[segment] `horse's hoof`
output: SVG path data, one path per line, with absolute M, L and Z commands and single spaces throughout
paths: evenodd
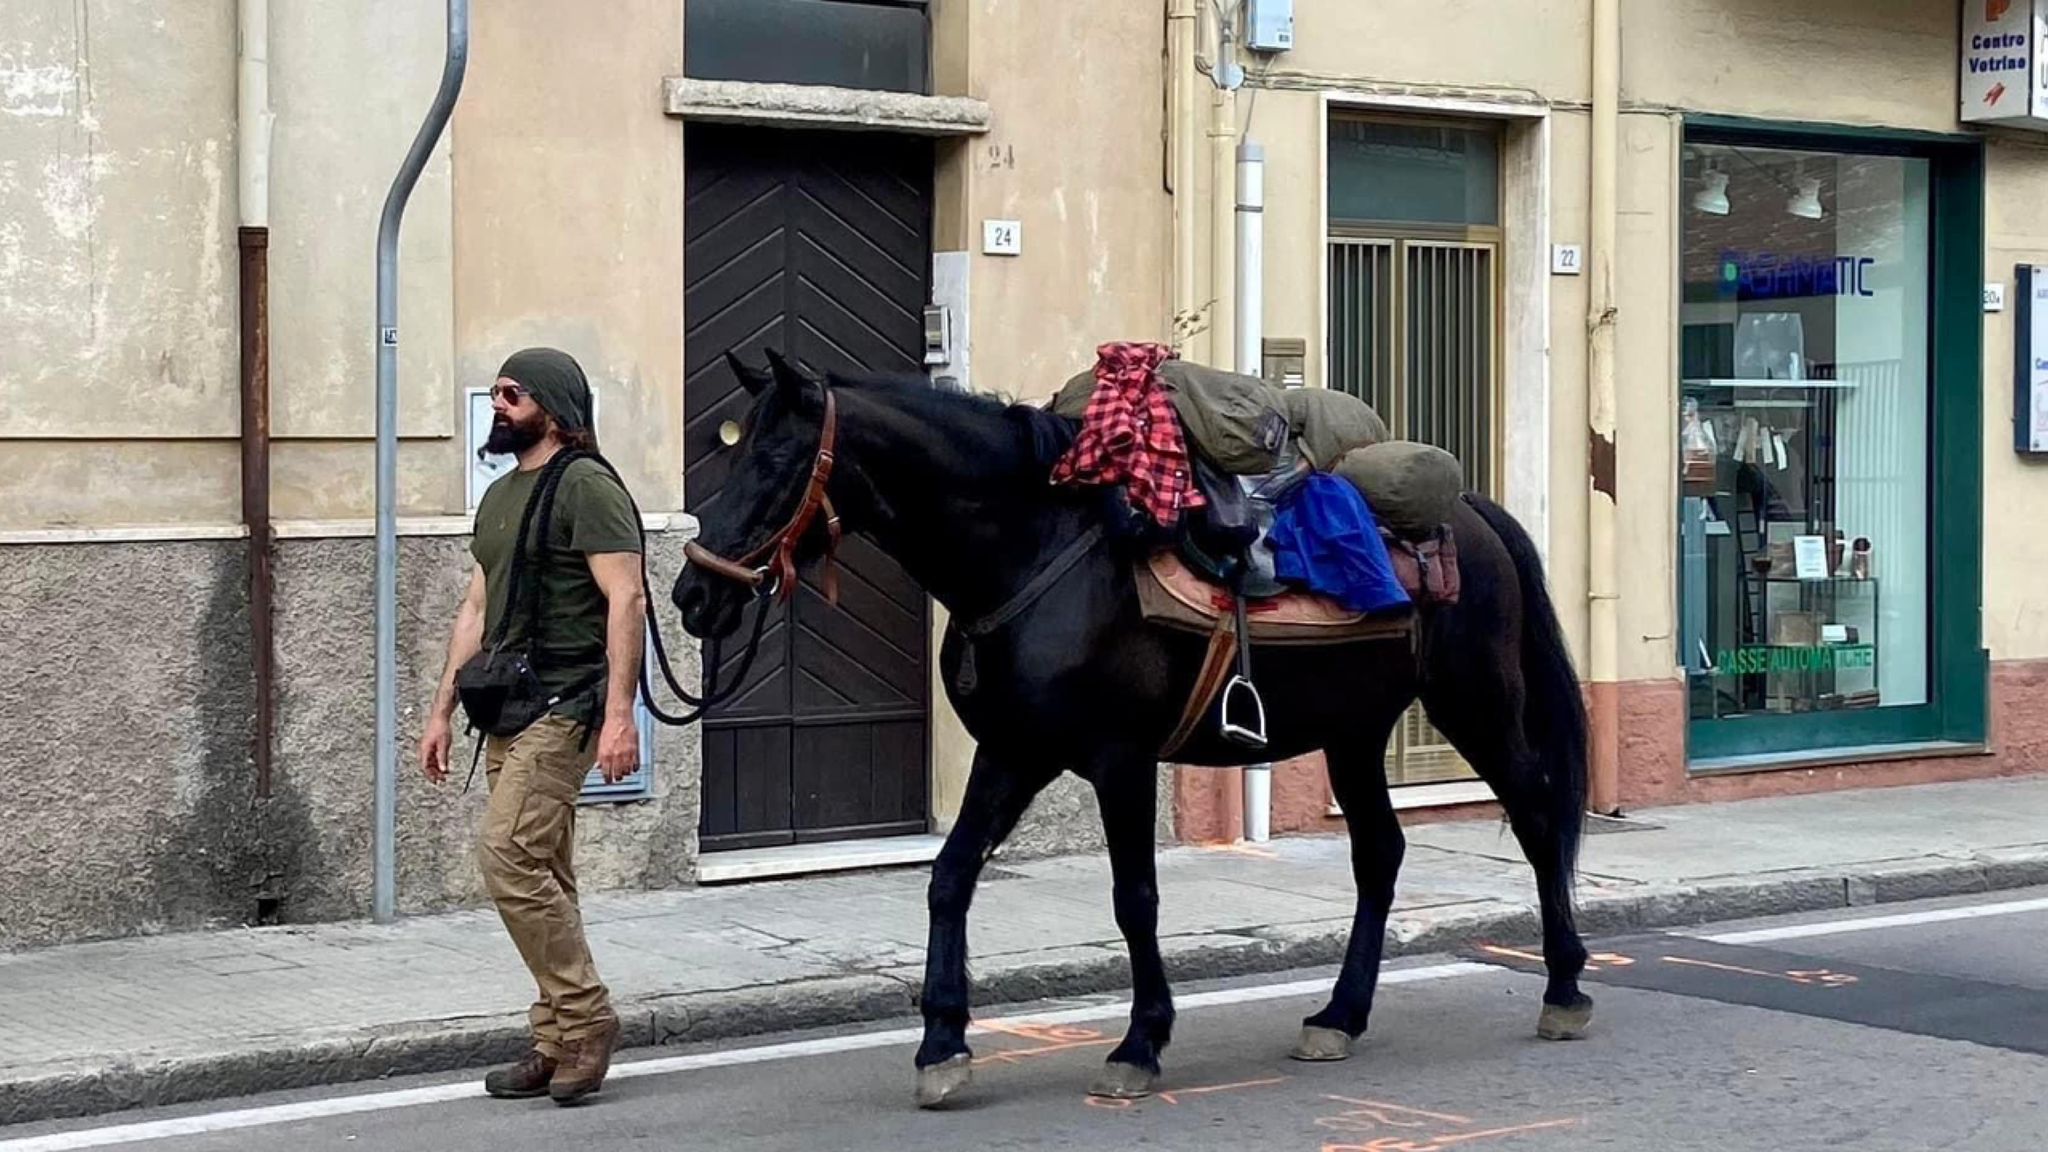
M 1537 1031 L 1540 1038 L 1555 1041 L 1581 1039 L 1587 1034 L 1593 1010 L 1593 1000 L 1582 994 L 1570 1006 L 1561 1006 L 1545 1003 L 1542 1008 Z
M 918 1069 L 916 1098 L 918 1107 L 928 1109 L 939 1107 L 972 1082 L 972 1056 L 963 1052 L 941 1063 Z
M 1150 1096 L 1158 1078 L 1156 1074 L 1133 1065 L 1113 1062 L 1107 1064 L 1088 1089 L 1090 1096 L 1112 1099 L 1136 1099 Z
M 1296 1045 L 1290 1053 L 1291 1058 L 1299 1061 L 1320 1062 L 1343 1061 L 1352 1054 L 1353 1038 L 1343 1031 L 1306 1024 L 1302 1029 Z

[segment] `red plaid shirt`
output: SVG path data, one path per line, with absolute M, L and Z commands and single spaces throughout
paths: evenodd
M 1096 385 L 1075 443 L 1052 469 L 1052 483 L 1126 484 L 1130 501 L 1162 527 L 1173 527 L 1183 510 L 1201 507 L 1205 502 L 1194 481 L 1183 432 L 1166 390 L 1158 384 L 1156 368 L 1175 354 L 1168 346 L 1149 343 L 1109 343 L 1100 345 L 1095 369 Z

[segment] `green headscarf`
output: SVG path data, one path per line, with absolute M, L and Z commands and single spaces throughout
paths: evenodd
M 565 432 L 586 429 L 593 431 L 592 396 L 586 377 L 575 358 L 557 349 L 536 347 L 523 349 L 511 355 L 500 368 L 499 375 L 516 381 L 525 387 L 542 409 L 549 413 Z

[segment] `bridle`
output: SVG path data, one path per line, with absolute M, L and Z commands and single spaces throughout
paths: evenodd
M 818 515 L 822 512 L 828 535 L 825 557 L 824 589 L 828 602 L 837 606 L 836 550 L 841 536 L 840 520 L 825 490 L 834 464 L 837 423 L 835 398 L 827 386 L 819 446 L 796 513 L 786 525 L 760 545 L 737 560 L 725 559 L 691 541 L 684 548 L 687 562 L 753 590 L 758 602 L 755 621 L 736 675 L 722 689 L 718 686 L 721 644 L 716 638 L 707 642 L 703 660 L 704 696 L 689 693 L 673 672 L 661 634 L 652 613 L 648 619 L 657 664 L 672 691 L 693 709 L 686 715 L 670 715 L 655 703 L 644 667 L 641 674 L 641 690 L 651 715 L 667 725 L 684 726 L 695 722 L 743 690 L 764 634 L 771 599 L 786 603 L 794 596 L 797 585 L 795 550 Z M 646 578 L 643 548 L 643 586 Z
M 734 560 L 718 556 L 693 541 L 685 544 L 685 556 L 690 563 L 753 590 L 758 595 L 786 603 L 794 596 L 797 585 L 795 551 L 818 515 L 822 512 L 827 533 L 823 578 L 826 601 L 836 606 L 838 586 L 835 554 L 841 538 L 841 523 L 826 491 L 834 460 L 837 426 L 835 397 L 829 386 L 825 386 L 821 435 L 811 471 L 796 512 L 784 527 L 748 553 Z

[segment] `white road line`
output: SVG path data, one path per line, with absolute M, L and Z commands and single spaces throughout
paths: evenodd
M 0 1141 L 0 1152 L 67 1152 L 274 1125 L 328 1117 L 381 1111 L 485 1097 L 480 1083 L 473 1079 L 461 1083 L 322 1099 Z M 909 1027 L 621 1063 L 611 1068 L 610 1079 L 627 1079 L 810 1057 L 916 1043 L 922 1037 L 922 1028 Z M 1176 1007 L 1182 1010 L 1251 1003 L 1327 993 L 1333 981 L 1319 979 L 1201 992 L 1177 998 Z M 1047 1026 L 1126 1017 L 1131 1007 L 1128 1000 L 1044 1013 L 994 1019 L 971 1028 L 970 1034 L 988 1034 L 990 1024 L 1011 1028 L 1034 1025 Z M 1492 965 L 1456 962 L 1384 971 L 1378 983 L 1384 987 L 1504 971 Z
M 1716 943 L 1735 945 L 1815 937 L 2033 912 L 2048 911 L 2048 898 L 2034 899 L 1843 920 L 1790 925 L 1746 931 L 1698 935 L 1693 937 Z

